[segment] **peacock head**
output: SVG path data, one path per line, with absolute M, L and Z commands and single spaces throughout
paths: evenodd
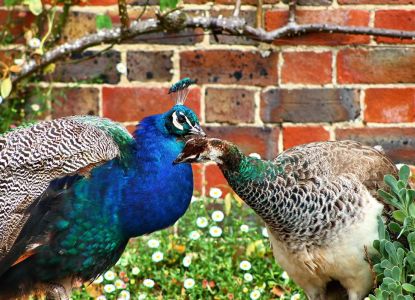
M 174 164 L 183 163 L 198 163 L 210 161 L 216 162 L 218 164 L 223 164 L 225 159 L 231 158 L 230 152 L 234 150 L 239 151 L 236 146 L 235 146 L 229 142 L 214 138 L 204 138 L 196 137 L 198 138 L 193 138 L 187 141 L 184 148 L 174 162 Z
M 175 105 L 173 108 L 164 114 L 164 123 L 167 130 L 170 134 L 179 138 L 183 138 L 192 135 L 202 136 L 206 136 L 199 123 L 198 117 L 196 115 L 192 110 L 187 107 L 183 105 Z

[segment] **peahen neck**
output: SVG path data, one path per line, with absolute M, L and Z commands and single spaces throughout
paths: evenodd
M 134 135 L 136 146 L 127 177 L 128 185 L 125 189 L 126 193 L 122 205 L 122 219 L 123 229 L 131 236 L 136 236 L 153 232 L 167 227 L 173 224 L 184 214 L 188 207 L 192 196 L 193 188 L 193 179 L 191 166 L 186 164 L 176 165 L 172 163 L 184 147 L 184 143 L 168 133 L 164 125 L 164 115 L 155 115 L 145 119 L 138 125 Z

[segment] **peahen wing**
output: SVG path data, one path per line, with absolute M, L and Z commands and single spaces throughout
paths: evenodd
M 380 151 L 369 146 L 365 146 L 358 142 L 345 140 L 346 141 L 320 142 L 307 144 L 294 147 L 283 152 L 274 160 L 274 163 L 284 168 L 287 172 L 292 173 L 295 178 L 301 182 L 313 181 L 314 178 L 334 178 L 342 175 L 351 176 L 363 184 L 374 197 L 381 201 L 377 195 L 378 188 L 386 188 L 383 178 L 387 174 L 397 175 L 397 169 L 393 162 Z
M 97 165 L 121 155 L 120 143 L 133 139 L 131 135 L 120 125 L 109 120 L 97 117 L 87 116 L 83 117 L 77 116 L 42 122 L 26 128 L 20 128 L 0 136 L 0 260 L 11 247 L 27 219 L 27 209 L 33 201 L 39 197 L 47 188 L 51 180 L 70 174 L 86 172 Z

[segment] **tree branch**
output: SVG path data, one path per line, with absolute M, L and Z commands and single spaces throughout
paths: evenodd
M 289 8 L 289 17 L 288 24 L 292 24 L 296 23 L 296 8 L 297 0 L 289 0 L 289 4 L 288 2 Z
M 121 24 L 121 30 L 122 32 L 127 31 L 130 25 L 129 15 L 128 14 L 126 0 L 118 0 L 118 7 Z
M 183 12 L 177 11 L 161 17 L 166 19 L 149 19 L 141 21 L 134 21 L 124 32 L 119 28 L 100 30 L 99 32 L 82 37 L 76 40 L 59 46 L 45 53 L 38 61 L 32 60 L 24 63 L 21 72 L 13 76 L 12 79 L 14 85 L 23 79 L 41 70 L 48 65 L 75 52 L 79 52 L 90 47 L 102 44 L 109 44 L 122 41 L 140 35 L 156 32 L 164 31 L 163 22 L 167 24 L 180 23 L 182 28 L 202 28 L 206 30 L 225 32 L 235 35 L 243 35 L 255 40 L 266 42 L 271 42 L 277 39 L 289 36 L 306 34 L 312 32 L 319 32 L 353 34 L 369 35 L 407 39 L 415 39 L 415 31 L 407 31 L 366 27 L 355 27 L 320 24 L 309 24 L 299 25 L 295 23 L 290 23 L 280 28 L 268 32 L 261 28 L 255 28 L 246 24 L 245 19 L 239 17 L 219 18 L 197 16 L 193 17 L 186 16 L 183 21 Z
M 238 17 L 240 12 L 241 2 L 241 0 L 236 0 L 235 7 L 233 14 L 234 17 Z

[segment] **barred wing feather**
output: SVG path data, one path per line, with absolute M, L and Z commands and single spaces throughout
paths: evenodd
M 73 117 L 41 122 L 28 128 L 20 128 L 0 136 L 0 259 L 4 256 L 13 244 L 28 217 L 27 209 L 32 202 L 45 191 L 51 180 L 60 177 L 78 172 L 84 168 L 88 168 L 112 159 L 120 155 L 119 147 L 106 129 L 114 125 L 119 130 L 121 126 L 106 119 L 88 116 L 86 117 Z

